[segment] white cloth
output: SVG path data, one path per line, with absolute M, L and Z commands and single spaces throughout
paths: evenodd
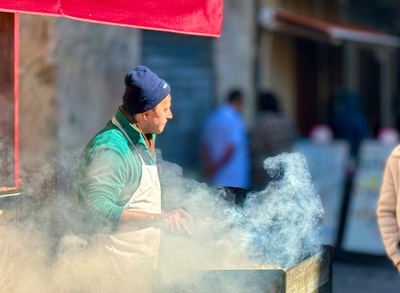
M 138 229 L 127 224 L 117 232 L 112 234 L 98 234 L 99 249 L 110 256 L 116 270 L 123 281 L 126 282 L 126 286 L 132 288 L 133 292 L 139 292 L 143 293 L 152 292 L 152 271 L 157 265 L 159 252 L 160 236 L 160 230 L 152 227 L 142 229 Z M 142 162 L 142 174 L 139 186 L 130 199 L 123 207 L 134 211 L 141 211 L 156 214 L 161 214 L 161 190 L 157 167 L 156 165 L 146 165 L 138 152 Z M 121 129 L 134 148 L 136 149 L 133 143 L 114 118 L 113 123 Z

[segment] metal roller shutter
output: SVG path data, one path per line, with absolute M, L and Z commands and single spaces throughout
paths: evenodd
M 172 91 L 172 109 L 174 117 L 169 123 L 162 134 L 157 139 L 157 148 L 162 150 L 162 157 L 166 160 L 180 165 L 186 174 L 190 173 L 194 175 L 200 170 L 199 145 L 199 139 L 203 122 L 206 116 L 213 107 L 215 99 L 214 94 L 214 80 L 212 66 L 212 39 L 207 37 L 192 36 L 152 31 L 143 31 L 143 43 L 142 64 L 147 66 L 170 84 Z

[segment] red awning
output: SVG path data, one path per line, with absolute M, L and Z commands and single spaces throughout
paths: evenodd
M 222 24 L 222 18 L 223 0 L 110 0 L 34 0 L 0 0 L 0 11 L 45 15 L 60 16 L 80 20 L 115 25 L 130 26 L 138 28 L 206 36 L 216 37 L 220 35 Z
M 259 20 L 261 26 L 272 31 L 276 31 L 293 35 L 298 37 L 309 38 L 318 41 L 327 41 L 335 45 L 341 44 L 344 41 L 348 41 L 379 46 L 400 47 L 400 39 L 396 36 L 386 33 L 368 28 L 340 23 L 335 23 L 293 13 L 286 11 L 274 10 L 270 8 L 265 8 L 260 11 Z

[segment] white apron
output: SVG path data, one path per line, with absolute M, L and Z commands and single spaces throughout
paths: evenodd
M 125 290 L 122 292 L 134 292 L 143 293 L 152 292 L 152 271 L 156 268 L 158 260 L 160 239 L 160 230 L 152 227 L 141 229 L 134 228 L 127 223 L 115 233 L 111 234 L 99 234 L 98 237 L 99 250 L 109 255 L 119 275 L 131 290 Z M 132 141 L 115 118 L 114 116 L 111 122 L 121 130 L 139 155 L 142 165 L 142 174 L 139 186 L 124 207 L 130 210 L 137 211 L 141 211 L 156 214 L 161 214 L 161 191 L 157 167 L 156 165 L 146 165 Z

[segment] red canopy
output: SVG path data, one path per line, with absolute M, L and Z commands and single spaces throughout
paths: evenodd
M 222 18 L 223 0 L 109 0 L 0 0 L 0 11 L 59 16 L 86 21 L 117 25 L 130 26 L 139 28 L 190 34 L 216 37 L 220 35 L 222 24 Z

